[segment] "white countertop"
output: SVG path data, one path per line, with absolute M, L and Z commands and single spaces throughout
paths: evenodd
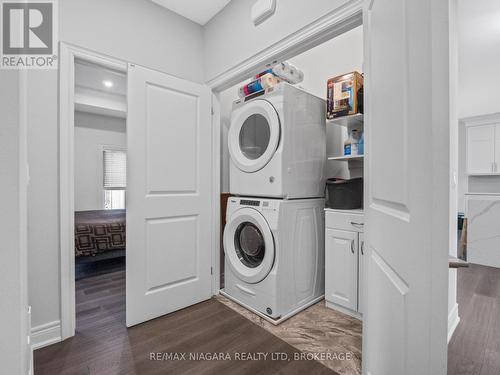
M 500 196 L 500 193 L 466 193 L 463 195 L 473 195 L 484 196 L 482 195 L 487 196 Z

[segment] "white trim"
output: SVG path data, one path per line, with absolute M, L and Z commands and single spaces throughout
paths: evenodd
M 221 150 L 220 133 L 221 127 L 220 120 L 220 100 L 219 93 L 212 91 L 212 119 L 211 123 L 212 131 L 212 173 L 213 177 L 212 186 L 212 224 L 213 228 L 212 235 L 212 295 L 219 295 L 220 285 L 220 263 L 221 241 L 220 230 L 221 232 L 221 217 L 220 213 L 221 209 L 220 201 L 221 197 L 221 183 L 220 179 L 221 173 Z
M 449 343 L 460 321 L 460 318 L 458 314 L 458 305 L 456 302 L 452 309 L 449 313 L 448 318 L 448 335 L 447 339 Z
M 75 106 L 74 102 L 75 94 L 74 90 L 75 84 L 75 59 L 80 59 L 118 71 L 127 72 L 127 64 L 120 60 L 65 43 L 61 41 L 60 46 L 59 89 L 59 156 L 60 226 L 60 287 L 61 297 L 60 314 L 61 318 L 60 325 L 60 336 L 62 340 L 74 336 L 76 323 L 75 300 L 75 273 L 74 250 L 74 118 Z
M 362 24 L 362 0 L 351 0 L 343 5 L 311 23 L 303 28 L 237 64 L 233 67 L 221 73 L 207 82 L 208 86 L 214 90 L 219 92 L 263 70 L 264 67 L 268 67 L 278 62 L 297 55 Z
M 61 331 L 61 322 L 58 320 L 51 322 L 34 327 L 31 330 L 31 346 L 32 350 L 34 350 L 59 342 L 62 340 Z
M 303 305 L 293 310 L 285 315 L 280 317 L 281 318 L 274 319 L 256 310 L 250 306 L 243 303 L 233 297 L 225 292 L 224 290 L 220 290 L 220 294 L 232 301 L 236 303 L 257 315 L 274 325 L 278 325 L 295 315 L 309 307 L 324 299 L 324 295 L 317 297 Z
M 477 126 L 493 124 L 498 124 L 500 121 L 500 113 L 494 113 L 490 114 L 482 115 L 478 116 L 474 116 L 460 119 L 459 121 L 464 124 L 465 127 L 473 126 Z
M 297 55 L 362 24 L 362 10 L 363 0 L 352 0 L 347 3 L 267 48 L 235 65 L 231 68 L 211 79 L 206 83 L 212 90 L 212 108 L 214 112 L 212 119 L 212 149 L 213 185 L 212 203 L 213 215 L 212 264 L 212 292 L 214 296 L 220 293 L 220 259 L 221 249 L 220 232 L 221 228 L 220 203 L 221 171 L 220 164 L 221 156 L 220 133 L 221 128 L 220 119 L 220 92 L 252 75 L 262 71 L 265 66 Z

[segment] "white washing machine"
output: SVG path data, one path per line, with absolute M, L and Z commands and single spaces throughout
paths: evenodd
M 233 103 L 230 128 L 228 134 L 228 145 L 230 156 L 230 193 L 245 196 L 273 197 L 286 199 L 320 197 L 324 197 L 326 153 L 325 101 L 303 90 L 286 83 L 281 83 L 260 96 L 243 98 Z
M 323 298 L 324 294 L 324 199 L 299 199 L 295 200 L 261 199 L 238 197 L 231 197 L 228 202 L 227 213 L 227 221 L 223 237 L 225 257 L 225 295 L 276 324 L 291 316 Z

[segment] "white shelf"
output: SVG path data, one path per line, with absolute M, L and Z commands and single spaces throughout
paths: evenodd
M 342 126 L 346 127 L 350 127 L 354 125 L 361 126 L 363 125 L 363 114 L 353 114 L 355 115 L 351 115 L 340 117 L 339 117 L 332 119 L 328 119 L 325 121 L 329 124 L 333 124 Z
M 328 160 L 347 161 L 352 160 L 363 160 L 364 156 L 365 155 L 344 155 L 342 156 L 332 157 L 328 157 Z

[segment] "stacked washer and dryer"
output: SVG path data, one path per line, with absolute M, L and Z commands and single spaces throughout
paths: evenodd
M 237 100 L 233 104 L 228 140 L 230 158 L 230 194 L 227 209 L 227 220 L 223 238 L 225 257 L 225 287 L 223 294 L 240 304 L 270 321 L 277 324 L 323 298 L 324 288 L 324 199 L 326 154 L 325 101 L 301 89 L 283 82 L 265 92 Z

